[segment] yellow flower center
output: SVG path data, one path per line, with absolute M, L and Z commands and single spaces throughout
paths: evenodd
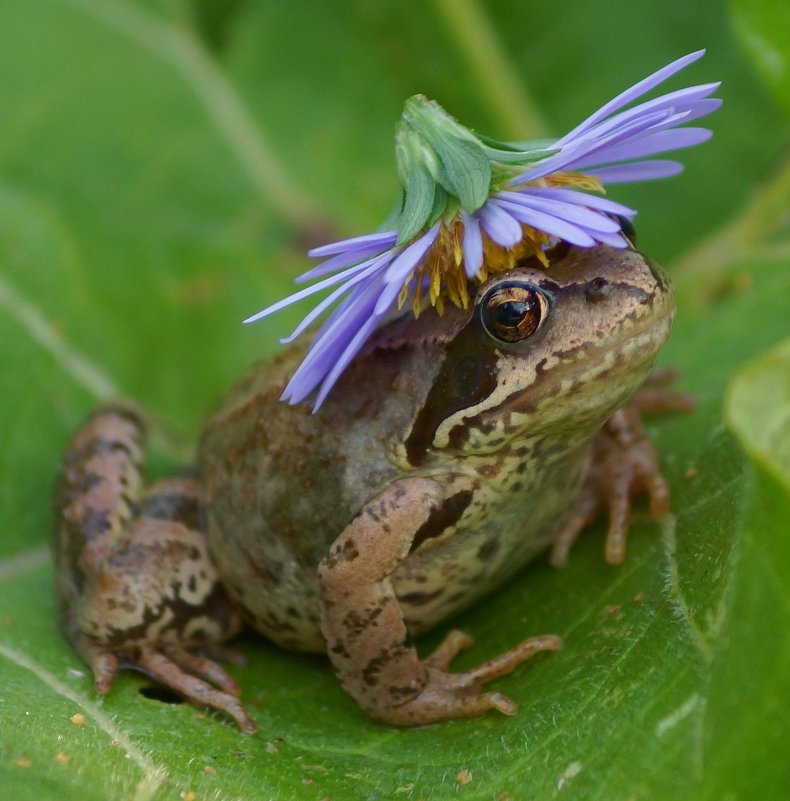
M 416 269 L 406 280 L 398 296 L 398 309 L 402 308 L 408 299 L 413 285 L 411 305 L 416 318 L 423 309 L 426 301 L 442 315 L 446 299 L 460 308 L 468 308 L 470 301 L 470 283 L 473 290 L 491 275 L 506 272 L 533 255 L 545 268 L 550 265 L 545 251 L 552 243 L 552 236 L 531 226 L 522 224 L 522 238 L 514 247 L 504 248 L 496 243 L 483 231 L 483 264 L 471 281 L 467 277 L 462 246 L 464 227 L 460 213 L 451 220 L 442 222 L 437 238 Z M 571 172 L 558 172 L 521 186 L 558 187 L 580 189 L 605 193 L 603 185 L 593 176 Z

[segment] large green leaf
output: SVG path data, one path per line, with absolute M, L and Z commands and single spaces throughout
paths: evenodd
M 778 164 L 787 126 L 735 49 L 724 12 L 707 2 L 585 4 L 360 2 L 282 4 L 240 0 L 188 3 L 175 0 L 5 0 L 0 6 L 0 132 L 0 788 L 13 799 L 157 798 L 394 799 L 659 799 L 782 798 L 790 793 L 784 712 L 790 697 L 788 486 L 765 453 L 765 425 L 783 418 L 782 396 L 758 389 L 774 343 L 788 335 L 790 237 L 781 225 L 790 190 L 790 169 Z M 530 634 L 553 631 L 566 638 L 565 651 L 537 658 L 496 685 L 520 703 L 521 713 L 400 732 L 374 725 L 343 693 L 324 660 L 291 656 L 251 636 L 240 644 L 250 661 L 236 672 L 262 731 L 247 738 L 222 718 L 140 695 L 150 685 L 140 676 L 124 674 L 104 701 L 56 629 L 49 555 L 49 490 L 59 451 L 95 400 L 121 391 L 150 407 L 156 424 L 154 466 L 159 472 L 189 456 L 187 443 L 218 396 L 247 361 L 271 351 L 298 313 L 243 329 L 240 319 L 285 292 L 316 238 L 375 228 L 397 197 L 391 138 L 404 98 L 420 91 L 434 97 L 465 124 L 506 139 L 544 134 L 523 100 L 525 86 L 557 135 L 645 73 L 706 42 L 712 49 L 688 80 L 725 79 L 725 106 L 712 120 L 714 142 L 683 155 L 689 171 L 674 182 L 619 190 L 612 195 L 641 208 L 640 241 L 649 254 L 677 261 L 679 318 L 663 361 L 683 368 L 683 384 L 701 400 L 694 414 L 657 420 L 653 427 L 674 492 L 672 516 L 658 525 L 638 512 L 626 564 L 614 570 L 602 563 L 602 529 L 586 534 L 563 572 L 540 563 L 455 623 L 476 635 L 476 646 L 457 663 L 469 666 Z M 727 397 L 735 438 L 721 422 L 725 388 L 744 365 Z M 481 61 L 473 46 L 480 40 L 497 49 Z M 475 19 L 469 41 L 462 25 Z

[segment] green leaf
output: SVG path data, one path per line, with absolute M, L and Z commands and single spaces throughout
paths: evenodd
M 783 0 L 732 0 L 734 26 L 745 50 L 754 64 L 765 85 L 780 102 L 786 111 L 790 111 L 790 6 Z
M 695 413 L 651 422 L 673 492 L 672 517 L 657 525 L 638 507 L 626 563 L 616 570 L 602 563 L 603 528 L 586 533 L 563 572 L 538 561 L 499 592 L 418 644 L 424 654 L 452 624 L 473 633 L 477 644 L 457 662 L 466 668 L 531 634 L 554 631 L 567 639 L 565 651 L 536 658 L 495 685 L 520 703 L 521 713 L 398 732 L 375 725 L 344 695 L 325 660 L 290 655 L 252 636 L 239 642 L 249 664 L 233 670 L 262 729 L 248 738 L 220 717 L 140 693 L 151 685 L 139 674 L 124 673 L 106 699 L 97 698 L 86 670 L 57 632 L 49 551 L 51 480 L 65 441 L 98 398 L 118 392 L 140 400 L 155 417 L 154 475 L 178 465 L 218 397 L 247 363 L 274 351 L 299 309 L 254 327 L 241 327 L 242 317 L 285 294 L 306 264 L 306 244 L 375 229 L 397 195 L 391 135 L 404 99 L 421 90 L 476 128 L 496 133 L 504 127 L 432 7 L 420 2 L 238 3 L 212 36 L 204 13 L 194 26 L 188 3 L 103 0 L 6 0 L 0 4 L 0 102 L 0 532 L 0 788 L 13 799 L 196 798 L 333 799 L 650 799 L 768 799 L 788 797 L 788 593 L 787 488 L 770 466 L 775 458 L 749 422 L 734 437 L 722 426 L 721 403 L 733 374 L 757 368 L 787 332 L 788 237 L 774 225 L 772 239 L 723 249 L 713 274 L 688 268 L 677 280 L 679 315 L 662 361 L 683 369 L 682 384 L 700 399 Z M 692 80 L 725 79 L 725 107 L 716 115 L 714 141 L 683 156 L 688 171 L 676 181 L 613 189 L 610 196 L 640 208 L 640 244 L 655 258 L 680 257 L 713 230 L 726 230 L 744 202 L 778 174 L 773 167 L 787 143 L 787 122 L 765 97 L 741 58 L 720 5 L 679 0 L 648 6 L 620 0 L 611 4 L 491 4 L 485 9 L 516 69 L 559 136 L 629 83 L 701 44 L 714 44 Z M 273 190 L 279 174 L 297 199 Z M 743 148 L 746 130 L 761 146 Z
M 786 796 L 790 787 L 790 764 L 779 755 L 786 749 L 788 729 L 786 708 L 790 692 L 790 640 L 786 635 L 790 620 L 790 541 L 787 536 L 787 522 L 790 517 L 790 493 L 785 485 L 759 467 L 745 476 L 738 548 L 739 565 L 735 569 L 730 588 L 729 605 L 733 612 L 722 636 L 712 668 L 707 710 L 702 733 L 707 781 L 698 798 L 713 801 L 723 798 L 758 799 Z
M 442 146 L 437 148 L 440 164 L 438 180 L 448 193 L 458 198 L 462 207 L 470 213 L 480 208 L 487 201 L 491 179 L 491 166 L 487 156 L 479 144 L 462 138 L 449 137 L 442 139 Z
M 790 489 L 790 339 L 786 339 L 742 368 L 734 378 L 729 389 L 726 408 L 729 424 L 751 457 Z
M 413 154 L 412 163 L 422 157 L 436 179 L 449 194 L 457 198 L 465 210 L 472 212 L 481 207 L 487 199 L 491 183 L 491 165 L 482 144 L 472 133 L 457 122 L 435 102 L 418 95 L 409 99 L 404 106 L 402 126 L 411 127 L 417 135 L 417 142 L 411 149 Z M 398 165 L 401 176 L 408 172 L 409 165 Z
M 424 159 L 426 158 L 419 135 L 407 125 L 401 125 L 396 137 L 399 172 L 404 188 L 404 200 L 400 216 L 396 223 L 398 234 L 398 245 L 408 242 L 426 227 L 435 204 L 438 187 L 430 170 Z
M 403 244 L 408 242 L 426 227 L 435 203 L 436 193 L 436 186 L 431 175 L 426 170 L 416 169 L 410 173 L 408 183 L 405 189 L 403 210 L 397 222 L 398 237 L 397 244 Z
M 503 164 L 525 165 L 547 157 L 558 151 L 552 146 L 556 140 L 547 139 L 541 140 L 517 142 L 502 142 L 476 133 L 478 138 L 484 145 L 484 151 L 491 161 Z

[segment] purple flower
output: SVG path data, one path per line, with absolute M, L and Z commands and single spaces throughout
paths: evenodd
M 406 119 L 411 125 L 399 141 L 399 167 L 405 188 L 401 217 L 393 230 L 352 238 L 313 249 L 308 255 L 325 260 L 298 278 L 297 282 L 318 281 L 244 320 L 250 323 L 322 290 L 332 290 L 282 342 L 292 342 L 329 308 L 338 304 L 321 325 L 306 356 L 286 387 L 282 398 L 295 405 L 315 392 L 314 411 L 320 407 L 331 388 L 377 326 L 410 298 L 415 315 L 423 308 L 424 297 L 441 312 L 445 298 L 462 307 L 469 305 L 469 282 L 482 281 L 491 273 L 510 269 L 524 254 L 534 254 L 546 264 L 546 250 L 560 240 L 583 248 L 601 244 L 621 248 L 629 245 L 621 230 L 621 219 L 631 220 L 637 211 L 589 191 L 604 192 L 604 185 L 670 177 L 684 169 L 680 162 L 649 158 L 664 152 L 700 144 L 712 136 L 708 128 L 678 127 L 718 109 L 721 100 L 709 97 L 720 84 L 709 83 L 678 90 L 630 107 L 624 108 L 703 55 L 700 50 L 675 61 L 621 93 L 556 142 L 512 145 L 475 137 L 434 104 L 419 98 Z M 489 164 L 488 189 L 476 203 L 468 199 L 480 194 L 480 187 L 463 185 L 465 174 L 480 175 L 480 159 Z M 470 151 L 474 169 L 463 170 L 463 160 Z M 409 181 L 409 175 L 419 173 L 420 180 Z M 462 166 L 448 175 L 447 166 Z M 460 139 L 464 147 L 453 149 Z M 424 164 L 418 161 L 427 150 Z

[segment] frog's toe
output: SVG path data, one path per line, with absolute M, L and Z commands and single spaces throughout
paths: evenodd
M 459 631 L 452 631 L 432 655 L 423 661 L 426 671 L 426 682 L 419 694 L 405 703 L 395 707 L 371 710 L 372 714 L 382 722 L 398 726 L 423 725 L 439 721 L 482 716 L 493 709 L 511 717 L 518 712 L 518 705 L 500 692 L 479 692 L 482 687 L 492 680 L 508 673 L 524 661 L 539 652 L 557 650 L 562 647 L 562 640 L 553 634 L 530 638 L 504 653 L 467 672 L 451 673 L 446 670 L 453 656 L 471 644 L 471 637 Z
M 559 650 L 564 646 L 561 638 L 555 635 L 542 635 L 529 638 L 507 651 L 489 660 L 470 671 L 457 675 L 463 678 L 469 686 L 477 689 L 492 680 L 509 673 L 520 664 L 538 652 Z
M 632 496 L 642 492 L 648 492 L 651 516 L 657 519 L 666 515 L 669 510 L 670 496 L 669 486 L 660 469 L 656 452 L 648 438 L 640 438 L 625 445 L 619 455 L 617 468 L 598 476 L 599 488 L 609 512 L 609 525 L 605 546 L 605 558 L 608 564 L 621 564 L 625 557 L 627 536 L 630 522 Z
M 196 655 L 178 646 L 168 646 L 164 651 L 165 655 L 183 671 L 211 683 L 221 690 L 238 698 L 241 694 L 241 689 L 226 671 L 212 659 Z
M 142 649 L 134 665 L 141 669 L 162 685 L 171 689 L 197 705 L 210 707 L 226 713 L 235 720 L 241 729 L 247 733 L 255 733 L 259 728 L 238 699 L 238 688 L 230 677 L 217 665 L 206 659 L 189 654 L 181 649 L 169 648 L 167 654 L 156 650 Z M 217 689 L 209 684 L 207 678 L 223 689 Z M 198 674 L 192 676 L 191 670 Z
M 471 636 L 455 628 L 449 632 L 439 646 L 424 661 L 425 665 L 437 668 L 441 670 L 446 670 L 452 661 L 459 652 L 472 646 L 474 641 Z
M 96 692 L 100 694 L 107 694 L 111 688 L 119 669 L 119 662 L 115 654 L 108 652 L 97 652 L 89 661 L 94 677 L 94 681 Z
M 213 661 L 226 662 L 238 666 L 244 666 L 247 662 L 246 655 L 236 649 L 227 646 L 223 643 L 214 642 L 205 644 L 202 649 Z
M 567 565 L 570 551 L 585 527 L 595 520 L 599 512 L 601 502 L 594 484 L 589 482 L 584 485 L 578 505 L 572 516 L 556 537 L 552 546 L 549 559 L 551 565 L 557 568 L 561 568 Z
M 696 399 L 692 395 L 677 391 L 668 386 L 679 377 L 679 371 L 671 368 L 662 368 L 653 370 L 644 384 L 636 393 L 632 399 L 632 403 L 641 413 L 682 412 L 690 412 L 697 406 Z

